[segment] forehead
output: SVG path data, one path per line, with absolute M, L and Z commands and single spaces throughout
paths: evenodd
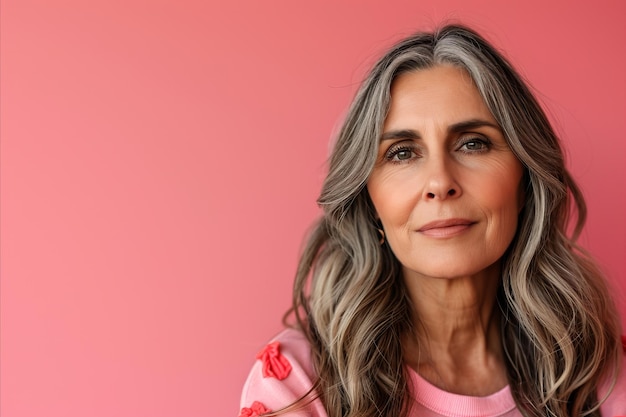
M 484 102 L 472 79 L 466 71 L 455 66 L 439 65 L 431 68 L 404 73 L 398 76 L 392 84 L 390 108 L 385 123 L 385 129 L 400 127 L 396 124 L 419 123 L 453 124 L 466 119 L 480 118 L 495 122 L 494 118 Z

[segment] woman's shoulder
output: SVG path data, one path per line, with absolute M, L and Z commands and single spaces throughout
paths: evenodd
M 311 357 L 311 347 L 306 337 L 301 331 L 294 329 L 285 329 L 271 340 L 257 353 L 255 362 L 243 388 L 241 399 L 241 408 L 240 417 L 254 417 L 270 411 L 276 411 L 291 405 L 305 396 L 311 391 L 315 380 L 315 375 Z M 290 417 L 325 417 L 326 414 L 320 400 L 316 399 L 307 406 L 286 414 Z
M 622 356 L 622 360 L 616 382 L 611 390 L 610 382 L 606 384 L 599 390 L 598 395 L 599 399 L 601 400 L 610 392 L 608 397 L 601 407 L 601 412 L 602 416 L 612 417 L 617 416 L 626 416 L 626 340 L 623 336 L 622 341 L 624 348 L 624 353 Z

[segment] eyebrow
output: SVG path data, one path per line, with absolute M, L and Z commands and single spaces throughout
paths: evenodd
M 497 130 L 501 132 L 500 126 L 487 120 L 479 119 L 469 119 L 471 120 L 462 121 L 451 125 L 447 128 L 448 133 L 458 133 L 469 129 L 473 129 L 483 127 L 489 127 Z M 386 132 L 381 135 L 380 141 L 403 139 L 417 139 L 421 138 L 421 132 L 410 129 L 402 129 L 398 130 L 394 130 Z

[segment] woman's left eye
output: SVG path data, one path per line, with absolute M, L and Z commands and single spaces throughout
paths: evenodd
M 485 151 L 489 149 L 489 142 L 483 139 L 479 138 L 471 138 L 461 143 L 460 150 L 468 152 Z

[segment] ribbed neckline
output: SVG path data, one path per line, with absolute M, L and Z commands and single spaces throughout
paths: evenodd
M 416 401 L 425 407 L 441 415 L 453 417 L 462 415 L 463 416 L 497 417 L 513 410 L 516 406 L 508 385 L 496 393 L 483 397 L 475 397 L 449 393 L 433 385 L 420 376 L 416 371 L 408 367 L 414 386 L 414 390 L 413 394 Z

